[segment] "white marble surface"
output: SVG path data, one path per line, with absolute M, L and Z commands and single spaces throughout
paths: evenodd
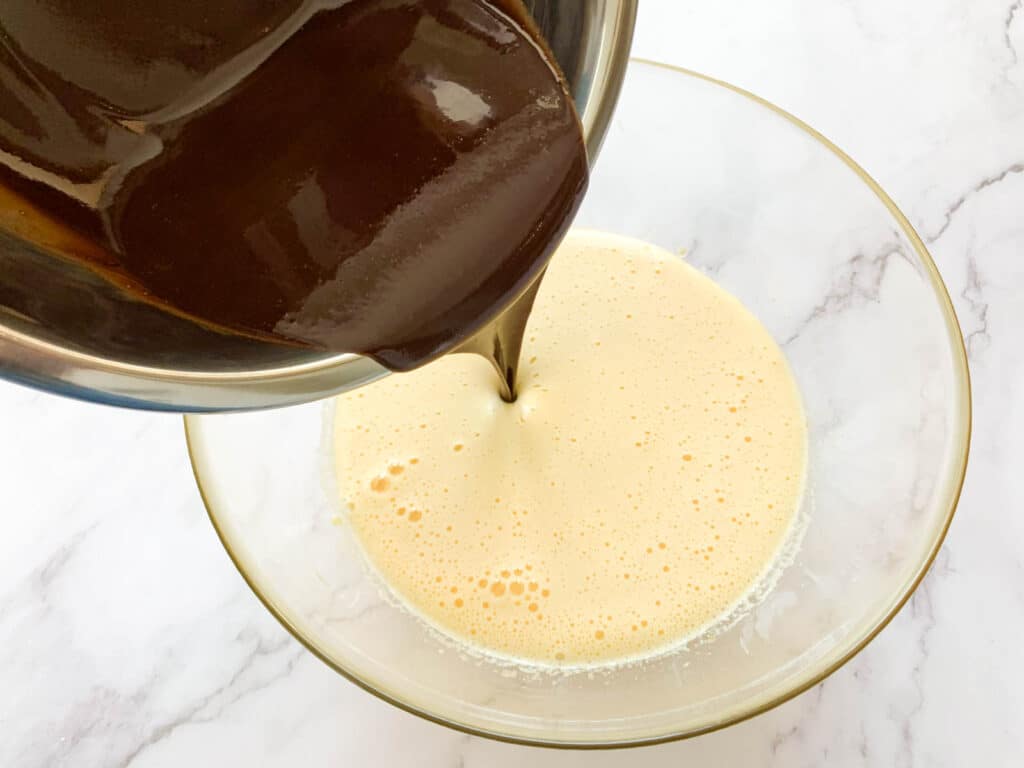
M 971 465 L 959 512 L 938 562 L 910 604 L 867 650 L 821 685 L 757 719 L 696 740 L 626 753 L 552 752 L 498 744 L 452 732 L 392 709 L 334 675 L 287 636 L 253 597 L 220 549 L 191 480 L 178 419 L 79 404 L 0 384 L 0 511 L 0 764 L 11 768 L 200 765 L 309 766 L 417 765 L 430 766 L 575 765 L 712 766 L 1019 766 L 1024 748 L 1024 656 L 1018 646 L 1024 626 L 1024 400 L 1024 44 L 1022 0 L 844 0 L 710 3 L 644 0 L 635 47 L 636 54 L 689 66 L 750 88 L 804 117 L 852 154 L 887 188 L 928 241 L 956 303 L 969 347 L 974 386 L 975 430 Z

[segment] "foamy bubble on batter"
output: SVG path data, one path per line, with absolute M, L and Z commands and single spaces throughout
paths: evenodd
M 806 435 L 799 395 L 781 351 L 758 321 L 735 299 L 671 254 L 643 242 L 590 232 L 574 232 L 566 239 L 549 268 L 526 335 L 518 401 L 510 405 L 497 398 L 493 373 L 482 359 L 460 354 L 339 398 L 335 427 L 338 480 L 353 530 L 374 567 L 399 598 L 438 629 L 483 650 L 533 663 L 562 665 L 603 663 L 651 655 L 687 638 L 729 612 L 748 595 L 777 556 L 791 526 L 803 488 Z

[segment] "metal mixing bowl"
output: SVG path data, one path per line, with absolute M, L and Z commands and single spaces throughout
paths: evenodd
M 218 333 L 137 300 L 85 267 L 57 256 L 42 243 L 32 243 L 0 229 L 0 377 L 71 397 L 122 406 L 159 410 L 201 412 L 243 410 L 280 406 L 318 399 L 371 381 L 387 372 L 369 358 L 296 349 Z M 582 118 L 591 163 L 596 156 L 612 114 L 626 67 L 638 0 L 526 0 L 569 80 Z

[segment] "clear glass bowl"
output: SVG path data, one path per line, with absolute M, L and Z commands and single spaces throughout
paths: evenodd
M 805 124 L 749 93 L 692 73 L 634 60 L 578 225 L 642 238 L 679 252 L 734 294 L 759 316 L 785 350 L 804 396 L 810 440 L 805 536 L 798 555 L 766 598 L 732 628 L 639 666 L 565 675 L 523 672 L 464 653 L 385 598 L 345 528 L 330 521 L 341 510 L 332 475 L 329 402 L 254 414 L 187 417 L 186 428 L 197 480 L 215 526 L 240 571 L 265 604 L 296 637 L 334 669 L 375 694 L 421 716 L 481 735 L 536 744 L 568 746 L 623 746 L 691 736 L 736 722 L 785 701 L 828 675 L 863 647 L 904 604 L 936 555 L 955 508 L 966 466 L 970 419 L 968 372 L 960 331 L 945 288 L 920 239 L 893 203 L 853 161 Z

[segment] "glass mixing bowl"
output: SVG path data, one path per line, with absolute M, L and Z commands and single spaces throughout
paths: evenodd
M 625 746 L 701 734 L 759 713 L 814 685 L 866 645 L 906 602 L 937 553 L 954 511 L 966 467 L 970 418 L 968 371 L 960 331 L 945 288 L 922 242 L 889 198 L 851 159 L 803 123 L 751 94 L 699 75 L 636 60 L 630 65 L 618 108 L 577 224 L 652 241 L 682 255 L 742 300 L 763 322 L 785 350 L 804 397 L 809 435 L 808 485 L 801 512 L 808 520 L 801 548 L 772 591 L 738 623 L 664 657 L 608 671 L 557 674 L 517 670 L 464 652 L 383 596 L 345 525 L 331 524 L 342 511 L 332 474 L 331 403 L 316 403 L 268 413 L 187 417 L 186 428 L 197 480 L 215 526 L 241 573 L 273 614 L 318 657 L 359 685 L 400 707 L 449 726 L 500 739 L 554 746 Z

